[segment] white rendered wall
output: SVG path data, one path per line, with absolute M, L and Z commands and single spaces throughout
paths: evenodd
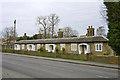
M 90 45 L 86 43 L 82 43 L 78 45 L 79 53 L 80 55 L 82 51 L 82 45 L 85 45 L 86 46 L 86 50 L 84 47 L 85 54 L 90 53 Z
M 55 52 L 55 50 L 56 44 L 45 44 L 45 49 L 49 51 L 47 52 Z M 53 50 L 51 51 L 50 49 L 50 45 L 53 45 Z
M 34 44 L 28 44 L 27 45 L 27 50 L 35 51 L 35 45 Z M 30 49 L 30 45 L 33 47 Z
M 14 49 L 16 50 L 20 50 L 20 45 L 19 44 L 15 44 Z
M 45 44 L 45 50 L 49 50 L 49 44 Z

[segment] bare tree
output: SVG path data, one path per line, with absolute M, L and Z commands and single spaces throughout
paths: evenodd
M 55 31 L 54 30 L 55 26 L 57 26 L 60 20 L 58 16 L 55 14 L 50 14 L 50 16 L 48 16 L 48 18 L 50 25 L 52 28 L 52 39 L 54 34 Z
M 103 19 L 107 22 L 108 21 L 106 21 L 108 17 L 107 16 L 107 12 L 106 11 L 107 9 L 105 5 L 103 3 L 100 7 L 100 11 L 99 11 Z
M 63 33 L 64 37 L 77 37 L 78 36 L 78 32 L 75 30 L 74 30 L 70 27 L 66 27 L 63 29 Z
M 46 36 L 48 27 L 48 18 L 45 16 L 42 16 L 38 17 L 38 21 L 37 19 L 38 24 L 42 25 L 43 29 L 44 30 L 42 30 L 42 27 L 41 29 L 42 31 L 44 31 L 44 38 L 48 37 Z
M 105 37 L 105 30 L 104 26 L 102 26 L 98 28 L 96 32 L 97 35 L 104 35 Z
M 63 30 L 63 36 L 66 37 L 70 37 L 71 36 L 72 28 L 70 27 L 65 27 Z
M 6 26 L 2 32 L 2 38 L 5 38 L 3 39 L 8 40 L 10 37 L 10 32 L 12 32 L 11 28 L 7 27 Z
M 104 23 L 103 26 L 106 27 L 107 27 L 108 21 L 107 20 L 108 18 L 107 13 L 107 9 L 105 5 L 105 4 L 102 3 L 99 8 L 100 8 L 99 12 L 101 16 L 102 22 Z
M 47 30 L 47 38 L 51 38 L 52 37 L 51 34 L 52 36 L 51 31 L 51 27 L 49 26 Z
M 3 31 L 2 32 L 2 38 L 6 40 L 8 44 L 13 40 L 14 36 L 14 30 L 13 27 L 5 27 Z M 15 32 L 16 36 L 15 37 L 17 37 L 17 32 L 16 34 Z
M 72 30 L 72 37 L 77 37 L 78 35 L 78 31 L 76 30 Z

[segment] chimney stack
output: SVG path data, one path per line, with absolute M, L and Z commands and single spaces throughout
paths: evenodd
M 25 41 L 26 39 L 27 41 L 27 36 L 25 32 L 23 37 Z
M 42 39 L 42 35 L 40 31 L 39 32 L 37 38 L 38 39 Z
M 91 27 L 92 29 L 92 26 Z
M 91 27 L 89 26 L 87 30 L 87 34 L 85 35 L 90 36 L 94 36 L 94 27 L 93 29 L 91 25 Z
M 62 38 L 63 37 L 63 33 L 62 29 L 59 29 L 58 34 L 58 38 Z

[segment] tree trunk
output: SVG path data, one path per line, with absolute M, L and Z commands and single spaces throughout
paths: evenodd
M 52 25 L 52 37 L 53 39 L 54 29 L 54 25 Z
M 46 38 L 46 30 L 45 28 L 44 35 L 45 40 Z

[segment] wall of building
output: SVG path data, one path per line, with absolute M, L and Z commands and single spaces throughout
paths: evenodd
M 65 47 L 65 53 L 77 54 L 81 54 L 79 53 L 80 47 L 79 49 L 80 44 L 84 45 L 85 44 L 86 44 L 86 49 L 88 44 L 89 45 L 90 51 L 87 52 L 94 54 L 95 55 L 103 55 L 103 52 L 107 51 L 109 55 L 113 55 L 113 51 L 109 45 L 107 44 L 109 43 L 67 43 L 64 45 L 64 43 L 60 44 L 15 44 L 19 47 L 14 49 L 17 50 L 26 50 L 39 51 L 37 50 L 41 48 L 39 47 L 43 47 L 47 50 L 45 51 L 51 52 L 49 49 L 49 46 L 52 45 L 53 45 L 53 51 L 52 52 L 55 52 L 55 47 L 58 46 L 59 48 L 59 52 L 62 53 L 62 46 Z M 102 51 L 96 51 L 96 44 L 102 44 Z M 71 50 L 73 49 L 72 46 L 72 45 L 76 46 L 76 49 L 75 50 Z M 33 47 L 30 49 L 29 45 L 30 47 L 30 45 Z
M 108 43 L 100 43 L 100 44 L 103 44 L 103 46 L 102 46 L 102 51 L 96 51 L 95 46 L 96 43 L 90 43 L 90 49 L 91 49 L 91 53 L 95 55 L 103 55 L 103 52 L 106 52 L 107 51 L 109 55 L 114 55 L 114 53 L 110 46 L 108 45 Z M 98 44 L 99 44 L 99 43 Z
M 114 55 L 114 51 L 112 49 L 108 44 L 109 43 L 104 43 L 104 47 L 103 45 L 104 51 L 107 51 L 109 55 L 113 56 Z

